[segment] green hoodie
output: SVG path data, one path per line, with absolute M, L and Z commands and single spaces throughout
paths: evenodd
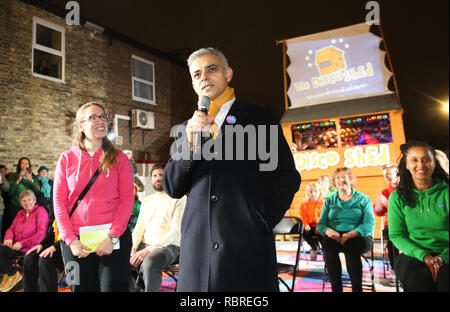
M 390 195 L 388 204 L 389 236 L 394 245 L 401 251 L 408 256 L 416 258 L 422 261 L 425 255 L 434 253 L 441 256 L 445 263 L 448 263 L 449 257 L 449 186 L 447 182 L 440 180 L 434 180 L 435 184 L 429 189 L 422 191 L 414 190 L 416 201 L 416 207 L 411 207 L 405 204 L 396 190 Z

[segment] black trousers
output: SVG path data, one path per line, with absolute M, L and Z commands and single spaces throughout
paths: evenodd
M 401 254 L 396 257 L 396 271 L 397 277 L 401 282 L 405 292 L 449 292 L 449 267 L 448 263 L 439 269 L 436 283 L 434 283 L 431 273 L 424 262 L 412 257 L 410 257 L 404 254 Z
M 35 251 L 24 258 L 23 277 L 24 292 L 38 292 L 38 279 L 41 292 L 58 292 L 58 284 L 57 269 L 63 270 L 64 266 L 61 252 L 61 248 L 57 247 L 52 257 L 41 258 Z
M 16 273 L 17 269 L 17 268 L 12 265 L 12 260 L 18 257 L 24 256 L 24 252 L 14 250 L 6 246 L 2 245 L 0 245 L 0 274 L 7 274 L 10 276 Z
M 128 284 L 130 275 L 129 262 L 131 251 L 132 242 L 131 233 L 128 228 L 120 238 L 120 249 L 113 251 L 109 256 L 97 256 L 94 252 L 85 258 L 79 258 L 73 255 L 71 249 L 62 241 L 61 246 L 66 272 L 66 280 L 71 286 L 72 292 L 124 292 L 128 291 Z
M 323 249 L 326 268 L 327 268 L 333 292 L 342 292 L 342 268 L 339 253 L 343 252 L 345 256 L 347 270 L 349 274 L 352 286 L 352 292 L 362 292 L 362 269 L 361 254 L 369 251 L 372 247 L 372 237 L 368 236 L 366 237 L 358 236 L 347 240 L 344 245 L 339 244 L 338 242 L 326 236 L 323 239 Z
M 308 244 L 310 245 L 312 250 L 317 250 L 319 247 L 319 241 L 320 243 L 322 239 L 320 235 L 315 233 L 315 227 L 312 227 L 311 225 L 311 229 L 308 231 L 303 231 L 303 237 Z

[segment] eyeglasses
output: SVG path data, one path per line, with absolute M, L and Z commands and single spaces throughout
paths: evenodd
M 87 118 L 82 120 L 82 122 L 85 121 L 95 122 L 99 120 L 106 122 L 110 120 L 110 115 L 106 114 L 96 115 L 97 114 L 92 114 Z

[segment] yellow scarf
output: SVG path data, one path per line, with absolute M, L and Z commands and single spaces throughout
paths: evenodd
M 223 105 L 224 104 L 231 100 L 235 97 L 234 90 L 234 89 L 228 86 L 227 87 L 223 93 L 218 97 L 210 102 L 210 106 L 208 111 L 208 115 L 211 116 L 216 116 L 220 110 Z
M 227 86 L 227 87 L 223 93 L 218 97 L 210 102 L 210 106 L 208 111 L 208 115 L 211 116 L 216 116 L 224 104 L 228 102 L 234 98 L 235 96 L 234 92 L 234 88 Z M 210 132 L 214 139 L 215 139 L 220 130 L 218 126 L 214 121 L 210 128 Z

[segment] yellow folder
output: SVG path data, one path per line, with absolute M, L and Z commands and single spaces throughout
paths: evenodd
M 103 240 L 107 237 L 110 228 L 112 224 L 110 223 L 108 224 L 80 227 L 80 240 L 82 244 L 92 249 L 89 251 L 83 250 L 84 252 L 88 252 L 90 253 L 95 252 L 98 247 Z M 114 245 L 114 249 L 120 249 L 120 241 Z

